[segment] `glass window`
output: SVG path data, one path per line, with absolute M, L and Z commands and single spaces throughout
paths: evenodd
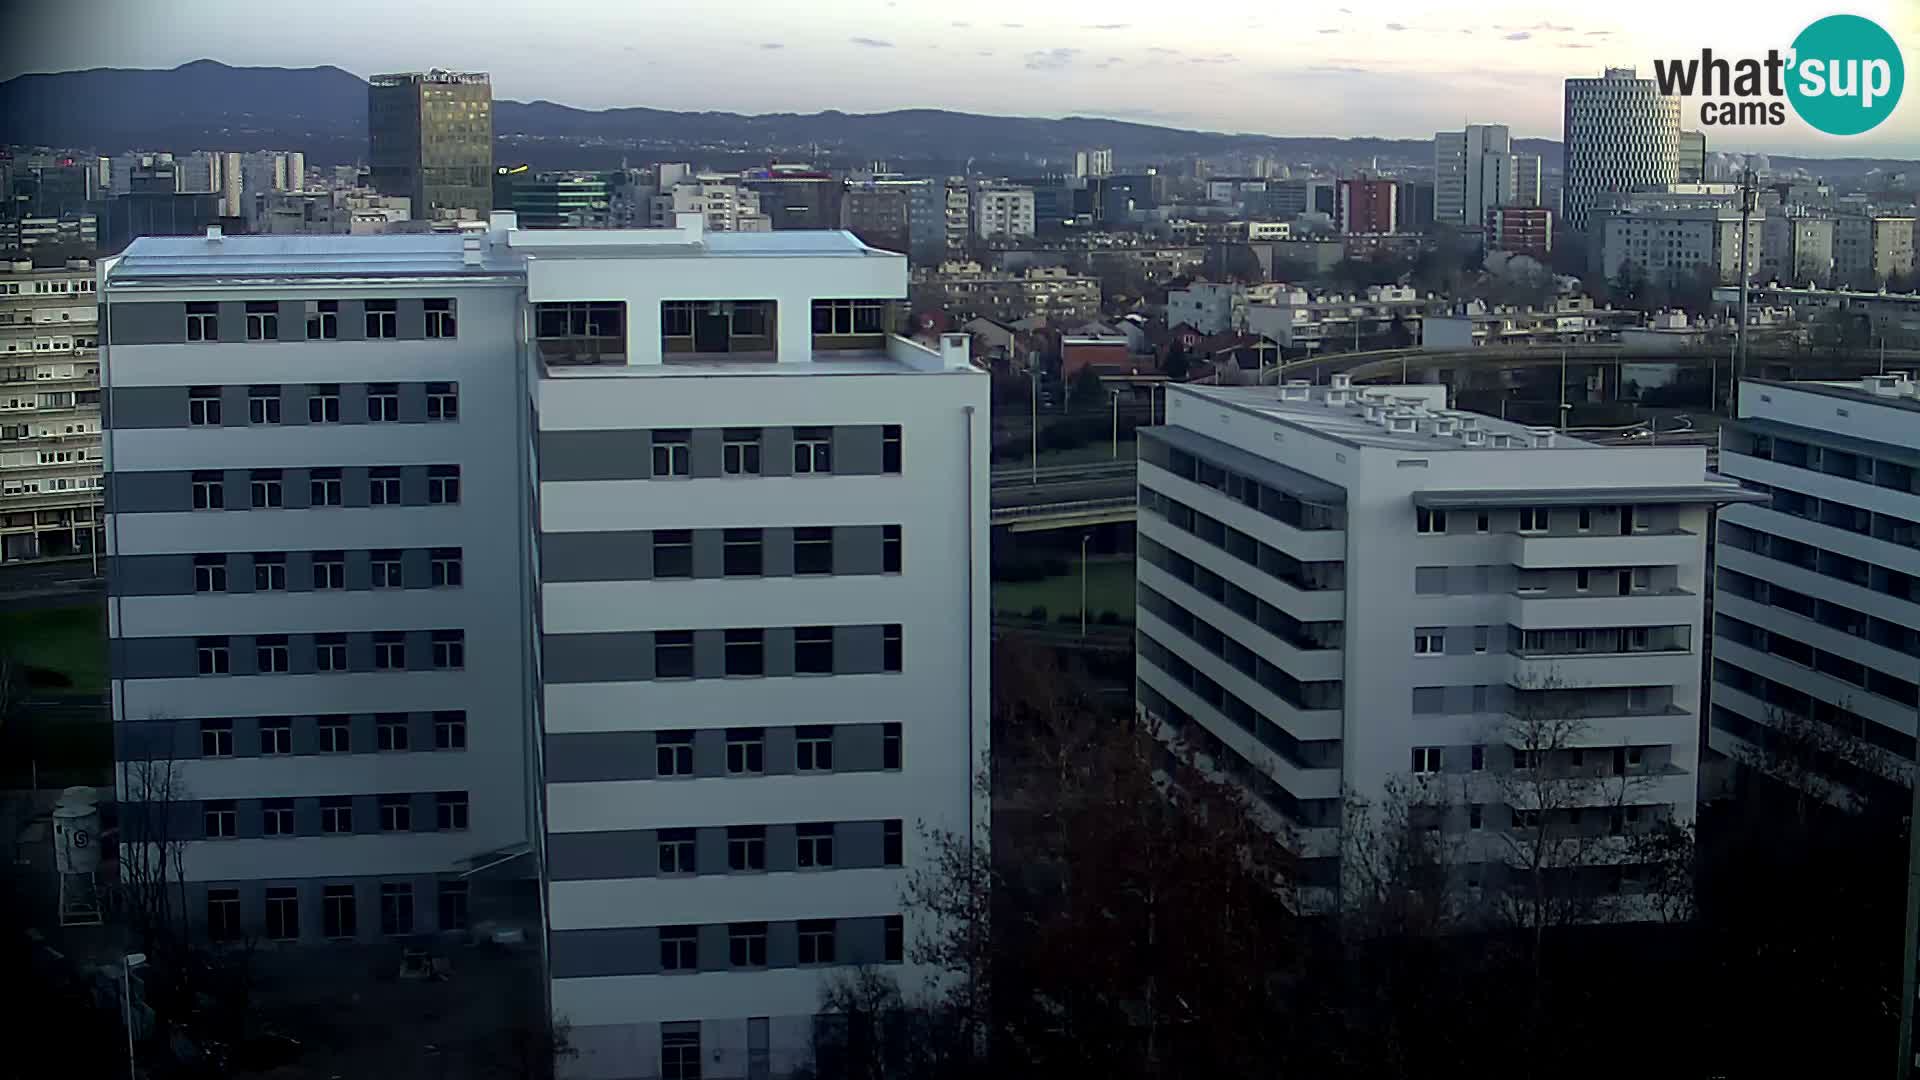
M 207 934 L 209 939 L 216 942 L 237 940 L 241 935 L 240 916 L 241 908 L 239 890 L 231 888 L 208 888 L 207 893 Z
M 339 335 L 339 302 L 329 300 L 309 301 L 304 302 L 306 326 L 306 335 L 309 340 L 326 340 L 337 339 Z
M 830 725 L 801 726 L 796 730 L 795 751 L 795 771 L 830 771 L 833 767 L 833 730 Z
M 390 339 L 397 338 L 397 300 L 366 300 L 365 305 L 365 338 L 370 339 Z
M 724 669 L 727 676 L 759 676 L 765 674 L 764 630 L 758 629 L 729 629 L 724 632 Z
M 309 388 L 308 405 L 308 419 L 311 424 L 336 423 L 341 422 L 340 403 L 340 389 L 338 384 L 318 384 Z
M 260 751 L 263 756 L 291 754 L 292 730 L 292 720 L 288 717 L 262 717 L 259 722 Z
M 728 576 L 758 576 L 764 571 L 762 533 L 759 528 L 731 528 L 725 530 L 723 536 L 723 572 Z
M 316 551 L 313 556 L 313 589 L 318 590 L 336 590 L 344 588 L 344 551 Z
M 351 753 L 351 742 L 349 721 L 345 715 L 320 716 L 317 722 L 320 750 L 324 753 Z
M 326 885 L 323 892 L 323 928 L 325 936 L 331 939 L 347 939 L 356 936 L 357 909 L 353 885 Z
M 883 529 L 883 544 L 882 548 L 883 560 L 882 573 L 901 573 L 903 564 L 903 546 L 902 525 L 885 525 Z
M 802 427 L 796 429 L 793 450 L 793 471 L 795 475 L 831 473 L 831 429 L 824 427 Z
M 765 828 L 761 826 L 732 826 L 727 829 L 729 869 L 736 872 L 757 872 L 765 870 Z
M 461 548 L 434 548 L 430 554 L 430 579 L 433 587 L 442 588 L 460 587 L 463 583 L 463 554 Z
M 410 738 L 407 717 L 405 713 L 382 713 L 376 715 L 376 744 L 378 750 L 392 752 L 409 750 Z
M 425 335 L 431 339 L 450 339 L 456 337 L 455 302 L 449 298 L 429 298 L 424 301 L 425 317 Z
M 690 530 L 656 530 L 651 534 L 653 563 L 652 576 L 657 579 L 669 579 L 690 578 L 692 574 L 692 546 Z
M 662 875 L 685 875 L 697 873 L 697 853 L 695 833 L 693 829 L 679 828 L 675 829 L 662 829 L 657 832 L 657 860 L 658 872 Z
M 795 628 L 795 643 L 794 670 L 797 674 L 831 674 L 834 669 L 834 635 L 832 627 L 818 626 Z
M 397 883 L 387 882 L 380 885 L 381 934 L 391 936 L 411 934 L 414 930 L 413 887 L 411 883 Z
M 278 323 L 279 303 L 271 301 L 247 301 L 244 310 L 246 321 L 246 336 L 248 341 L 268 341 L 277 340 L 279 336 Z
M 203 757 L 224 757 L 233 755 L 233 727 L 231 719 L 210 719 L 201 721 L 201 753 Z
M 736 775 L 757 775 L 764 772 L 765 734 L 762 728 L 739 728 L 727 730 L 727 761 L 728 773 Z
M 454 750 L 465 749 L 467 745 L 467 725 L 465 711 L 449 710 L 434 712 L 435 740 L 435 749 L 440 750 Z
M 816 574 L 831 574 L 833 570 L 833 529 L 829 527 L 801 527 L 794 531 L 794 572 L 801 575 Z
M 798 963 L 802 965 L 822 965 L 834 963 L 836 955 L 835 922 L 830 920 L 803 920 L 798 923 Z
M 655 478 L 684 477 L 690 475 L 690 451 L 691 433 L 686 430 L 655 430 L 652 435 L 652 474 Z
M 194 387 L 189 389 L 189 424 L 195 426 L 218 426 L 222 423 L 221 414 L 221 392 L 219 387 Z
M 440 831 L 466 831 L 469 827 L 469 805 L 467 792 L 441 792 L 436 795 L 436 828 Z
M 656 775 L 662 778 L 692 776 L 694 771 L 693 757 L 694 737 L 692 731 L 667 731 L 656 734 Z
M 729 962 L 731 967 L 748 968 L 765 967 L 767 962 L 767 927 L 765 923 L 737 923 L 729 925 Z
M 897 474 L 902 472 L 902 429 L 900 425 L 885 425 L 883 429 L 882 442 L 882 473 Z
M 694 676 L 693 653 L 693 635 L 691 631 L 657 631 L 654 636 L 656 678 L 690 678 Z
M 726 429 L 724 433 L 722 467 L 725 475 L 759 475 L 761 471 L 761 433 L 759 429 Z
M 829 823 L 803 823 L 796 826 L 796 838 L 797 844 L 796 865 L 802 869 L 824 869 L 833 867 L 833 825 Z
M 450 421 L 458 419 L 459 411 L 458 384 L 450 382 L 433 382 L 426 385 L 426 400 L 427 420 L 432 421 Z

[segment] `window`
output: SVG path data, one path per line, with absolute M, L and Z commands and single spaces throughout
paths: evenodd
M 903 865 L 904 847 L 904 833 L 902 821 L 896 819 L 883 822 L 883 865 L 895 867 Z
M 344 588 L 344 551 L 316 551 L 313 556 L 313 589 L 318 590 L 338 590 Z
M 224 757 L 233 755 L 233 736 L 231 719 L 209 719 L 201 721 L 201 753 L 203 757 Z
M 725 429 L 723 434 L 722 457 L 723 473 L 727 475 L 759 475 L 761 471 L 761 433 L 759 429 Z
M 463 583 L 463 553 L 461 548 L 437 548 L 430 551 L 430 582 L 433 587 L 440 588 L 460 587 Z
M 1630 711 L 1637 712 L 1645 712 L 1655 707 L 1651 687 L 1636 686 L 1628 688 L 1628 706 Z
M 1412 751 L 1412 772 L 1417 775 L 1428 775 L 1438 773 L 1441 769 L 1442 747 L 1415 747 Z
M 227 565 L 225 556 L 218 554 L 195 555 L 194 565 L 195 583 L 195 592 L 200 593 L 227 592 Z
M 254 386 L 249 388 L 248 407 L 248 419 L 250 424 L 259 425 L 276 425 L 281 423 L 281 403 L 279 386 Z
M 663 1024 L 661 1038 L 661 1068 L 662 1080 L 701 1080 L 701 1046 L 698 1022 L 681 1024 Z
M 221 409 L 221 392 L 219 387 L 203 387 L 194 387 L 189 390 L 189 423 L 193 426 L 220 426 L 222 422 Z
M 656 776 L 661 777 L 693 776 L 693 751 L 694 737 L 691 731 L 667 731 L 656 734 Z
M 831 574 L 833 570 L 833 530 L 829 527 L 803 527 L 795 530 L 794 551 L 794 572 L 799 575 L 818 574 Z
M 1575 570 L 1575 589 L 1579 592 L 1585 592 L 1589 590 L 1591 578 L 1590 574 L 1590 570 L 1584 568 Z
M 882 473 L 897 474 L 902 473 L 902 430 L 900 425 L 884 425 L 882 431 Z
M 186 304 L 186 340 L 190 342 L 218 340 L 218 304 L 209 302 L 199 302 Z
M 1583 532 L 1589 531 L 1591 527 L 1591 520 L 1592 512 L 1590 507 L 1580 507 L 1578 510 L 1577 525 L 1578 531 Z
M 1476 654 L 1483 654 L 1488 651 L 1490 632 L 1490 628 L 1486 626 L 1475 626 L 1473 630 L 1473 649 Z
M 795 752 L 796 756 L 795 767 L 797 771 L 830 771 L 833 767 L 833 729 L 829 726 L 803 726 L 796 730 Z
M 397 338 L 397 300 L 366 300 L 365 305 L 365 338 L 370 339 L 390 339 Z
M 468 792 L 444 792 L 436 794 L 436 828 L 440 831 L 466 831 L 469 827 L 469 809 Z
M 464 630 L 437 630 L 432 632 L 431 638 L 433 667 L 440 670 L 459 670 L 465 668 L 464 643 Z
M 451 505 L 460 503 L 460 467 L 456 465 L 433 465 L 428 468 L 427 490 L 429 503 L 439 505 Z
M 1541 811 L 1514 808 L 1511 812 L 1511 828 L 1516 831 L 1537 829 L 1542 822 Z
M 324 753 L 347 753 L 351 751 L 350 727 L 347 716 L 334 715 L 318 717 L 318 729 L 320 750 Z
M 453 421 L 459 417 L 458 384 L 449 382 L 429 382 L 426 388 L 426 413 L 428 421 Z
M 441 881 L 438 886 L 438 903 L 439 929 L 444 932 L 466 930 L 469 925 L 468 902 L 468 884 L 463 881 Z
M 726 576 L 757 576 L 763 574 L 763 547 L 761 530 L 756 528 L 731 528 L 723 531 L 723 571 Z
M 369 471 L 369 497 L 371 505 L 401 505 L 401 490 L 400 469 L 396 467 L 377 467 Z
M 391 936 L 411 934 L 414 928 L 413 905 L 413 887 L 411 883 L 395 883 L 387 882 L 380 885 L 380 917 L 382 934 Z
M 403 632 L 379 632 L 374 635 L 374 670 L 393 671 L 406 669 L 406 648 Z
M 409 749 L 409 735 L 407 719 L 405 713 L 382 713 L 376 715 L 376 748 L 381 751 L 405 751 Z
M 338 384 L 320 384 L 309 387 L 308 406 L 308 419 L 311 424 L 339 423 L 341 419 L 340 404 L 340 389 Z
M 379 796 L 380 829 L 387 832 L 404 832 L 412 830 L 410 796 L 403 794 L 389 794 Z
M 885 525 L 883 529 L 883 544 L 882 548 L 883 560 L 882 573 L 902 573 L 902 525 Z
M 831 868 L 833 864 L 833 825 L 829 823 L 803 823 L 796 826 L 797 848 L 796 865 L 803 869 L 818 869 Z
M 831 472 L 831 429 L 824 427 L 802 427 L 796 429 L 793 447 L 793 471 L 795 475 Z
M 367 386 L 367 414 L 369 422 L 399 422 L 399 413 L 398 389 L 395 383 L 374 383 Z
M 376 589 L 403 588 L 403 563 L 401 553 L 394 549 L 381 549 L 371 552 L 370 560 L 371 586 Z
M 845 300 L 814 300 L 812 310 L 813 333 L 817 335 L 837 336 L 881 334 L 885 332 L 884 302 L 876 300 Z
M 798 963 L 802 965 L 831 964 L 835 962 L 835 925 L 833 920 L 803 920 L 798 923 Z
M 655 530 L 651 535 L 653 564 L 652 576 L 656 579 L 668 579 L 689 578 L 692 574 L 692 551 L 691 532 L 687 530 Z
M 356 923 L 357 919 L 356 902 L 353 885 L 327 885 L 323 891 L 323 930 L 326 937 L 332 939 L 342 939 L 353 938 L 357 932 Z
M 240 935 L 240 898 L 238 889 L 228 888 L 208 888 L 207 893 L 207 933 L 209 940 L 217 942 L 236 940 Z
M 229 641 L 224 637 L 207 637 L 197 639 L 196 646 L 198 673 L 202 675 L 224 675 L 230 673 Z
M 652 475 L 657 478 L 674 477 L 684 477 L 690 475 L 690 432 L 685 430 L 657 430 L 652 433 Z
M 247 341 L 267 341 L 278 340 L 279 335 L 278 322 L 278 303 L 271 301 L 247 301 L 245 305 L 246 331 Z
M 692 971 L 698 969 L 697 928 L 690 926 L 664 927 L 660 930 L 661 969 L 667 971 Z
M 268 939 L 275 941 L 293 941 L 299 937 L 299 905 L 297 888 L 287 887 L 270 887 L 265 892 L 265 932 Z
M 764 772 L 764 757 L 765 741 L 764 730 L 759 728 L 739 728 L 727 730 L 727 768 L 729 773 L 735 775 L 757 775 Z
M 467 745 L 467 726 L 465 712 L 456 710 L 443 710 L 434 713 L 435 740 L 435 750 L 456 750 L 465 749 Z
M 339 330 L 338 300 L 305 301 L 306 335 L 309 340 L 330 340 L 338 338 Z
M 882 633 L 883 657 L 883 671 L 896 674 L 903 669 L 903 632 L 901 624 L 885 624 Z
M 896 770 L 902 768 L 902 725 L 896 722 L 889 722 L 882 725 L 882 768 L 889 770 Z
M 1635 746 L 1627 748 L 1627 765 L 1632 768 L 1638 768 L 1643 764 L 1644 758 L 1644 748 Z
M 449 298 L 430 298 L 424 300 L 425 318 L 425 336 L 431 339 L 450 339 L 456 337 L 456 325 L 454 301 Z
M 655 678 L 691 678 L 693 674 L 693 635 L 691 631 L 657 631 L 654 636 Z
M 737 923 L 729 925 L 729 964 L 738 968 L 756 968 L 765 967 L 767 962 L 767 927 L 765 923 Z
M 321 830 L 324 834 L 349 834 L 353 831 L 351 798 L 346 796 L 321 798 L 320 802 Z
M 904 961 L 904 918 L 900 915 L 890 915 L 883 918 L 883 962 L 892 963 L 900 963 Z
M 254 470 L 250 477 L 250 494 L 251 506 L 256 509 L 279 508 L 283 506 L 282 478 L 279 470 Z
M 1512 768 L 1516 771 L 1528 771 L 1535 767 L 1540 761 L 1543 751 L 1518 748 L 1513 748 L 1512 753 Z
M 1518 575 L 1517 591 L 1522 594 L 1539 594 L 1547 591 L 1548 579 L 1546 572 L 1540 570 L 1522 569 Z
M 256 591 L 285 591 L 287 587 L 286 570 L 286 555 L 282 553 L 255 553 L 253 557 L 254 563 L 254 587 Z
M 834 633 L 832 627 L 796 627 L 795 640 L 794 671 L 798 674 L 829 674 L 833 672 L 834 658 Z
M 231 838 L 237 836 L 237 812 L 233 800 L 209 800 L 203 804 L 203 815 L 206 839 Z
M 1445 652 L 1444 641 L 1444 630 L 1439 628 L 1420 628 L 1414 632 L 1414 654 L 1425 656 L 1441 655 Z
M 682 828 L 658 830 L 657 837 L 658 872 L 663 875 L 684 875 L 697 873 L 695 830 Z
M 291 754 L 292 720 L 288 717 L 262 717 L 259 722 L 260 754 L 269 756 Z
M 1446 512 L 1442 510 L 1436 510 L 1428 508 L 1416 508 L 1416 531 L 1421 534 L 1444 534 L 1446 530 Z
M 1548 531 L 1550 523 L 1550 512 L 1547 508 L 1533 507 L 1526 507 L 1519 510 L 1518 531 L 1522 533 L 1543 533 Z
M 1485 745 L 1476 744 L 1471 749 L 1471 770 L 1476 772 L 1483 771 L 1485 767 Z
M 314 468 L 310 474 L 310 504 L 315 507 L 337 507 L 343 505 L 343 483 L 342 470 L 335 468 Z
M 1490 514 L 1485 511 L 1481 511 L 1476 514 L 1476 532 L 1483 534 L 1489 532 L 1490 522 Z
M 222 474 L 215 471 L 197 471 L 192 474 L 192 505 L 195 510 L 224 509 L 224 504 Z
M 756 872 L 765 870 L 765 828 L 761 826 L 731 826 L 727 831 L 729 869 L 736 872 Z
M 1483 804 L 1475 803 L 1469 805 L 1469 830 L 1480 831 L 1483 827 Z

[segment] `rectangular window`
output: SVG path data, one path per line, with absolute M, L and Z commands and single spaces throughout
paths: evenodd
M 209 839 L 231 838 L 237 836 L 237 811 L 233 800 L 210 800 L 203 803 L 204 836 Z
M 313 588 L 319 591 L 344 589 L 344 551 L 316 551 L 313 556 Z
M 218 304 L 210 302 L 195 302 L 186 304 L 186 340 L 190 342 L 210 342 L 218 340 Z
M 269 341 L 278 340 L 278 303 L 271 301 L 249 301 L 245 303 L 246 333 L 248 341 Z
M 822 965 L 835 963 L 835 925 L 833 920 L 803 920 L 798 923 L 798 963 L 802 965 Z
M 1469 829 L 1473 831 L 1480 831 L 1483 827 L 1484 816 L 1482 803 L 1469 804 Z
M 824 427 L 802 427 L 795 429 L 793 449 L 793 471 L 794 475 L 813 474 L 831 473 L 831 429 Z
M 428 470 L 427 488 L 429 504 L 442 505 L 452 505 L 460 503 L 460 467 L 456 465 L 431 465 Z
M 725 429 L 723 436 L 723 472 L 727 475 L 759 475 L 761 471 L 761 433 L 759 429 Z
M 796 729 L 795 764 L 796 771 L 830 771 L 833 767 L 833 730 L 831 726 L 803 726 Z
M 465 711 L 451 710 L 434 712 L 435 750 L 458 750 L 465 749 L 467 745 L 467 725 Z
M 824 869 L 833 867 L 833 825 L 829 823 L 804 823 L 796 826 L 797 847 L 796 864 L 801 869 Z
M 1473 649 L 1476 654 L 1483 654 L 1487 652 L 1489 646 L 1490 628 L 1486 626 L 1475 626 L 1473 636 Z
M 762 530 L 755 528 L 729 528 L 723 532 L 723 571 L 726 576 L 757 576 L 763 573 L 763 553 Z
M 1585 507 L 1580 507 L 1578 511 L 1577 529 L 1581 532 L 1586 532 L 1590 530 L 1592 513 L 1591 508 Z
M 896 819 L 883 822 L 883 865 L 897 867 L 903 865 L 904 853 L 904 836 L 903 821 Z
M 456 337 L 456 325 L 454 301 L 449 298 L 431 298 L 424 300 L 426 337 L 432 339 L 451 339 Z
M 431 635 L 433 667 L 437 670 L 460 670 L 465 668 L 464 640 L 464 630 L 435 630 Z
M 268 756 L 291 754 L 292 730 L 292 719 L 288 717 L 262 717 L 259 722 L 260 754 Z
M 338 384 L 319 384 L 309 387 L 308 406 L 308 419 L 310 424 L 322 424 L 337 423 L 341 422 L 340 399 L 340 389 Z
M 662 1080 L 702 1080 L 702 1053 L 698 1022 L 662 1026 L 660 1058 Z
M 657 858 L 658 872 L 662 875 L 688 875 L 697 873 L 697 850 L 694 829 L 660 829 L 657 834 Z
M 883 918 L 883 962 L 892 963 L 904 963 L 904 918 L 900 915 L 890 915 Z
M 374 383 L 367 386 L 367 416 L 369 422 L 399 422 L 398 391 L 397 385 L 393 383 Z
M 1527 507 L 1519 510 L 1518 532 L 1532 534 L 1548 532 L 1550 524 L 1550 512 L 1547 508 Z
M 758 629 L 729 629 L 724 632 L 724 671 L 727 676 L 760 676 L 765 674 L 764 630 Z
M 697 928 L 690 926 L 664 927 L 660 930 L 661 969 L 665 971 L 693 971 L 698 969 Z
M 254 563 L 254 587 L 256 591 L 285 591 L 287 587 L 286 568 L 286 555 L 282 553 L 255 553 L 253 557 Z
M 237 940 L 241 935 L 240 920 L 241 903 L 238 889 L 230 888 L 208 888 L 207 893 L 207 935 L 210 941 L 219 942 Z
M 758 775 L 764 772 L 764 759 L 765 741 L 764 730 L 759 728 L 737 728 L 727 730 L 727 771 L 733 775 Z
M 1483 534 L 1489 532 L 1490 522 L 1490 514 L 1485 511 L 1481 511 L 1476 514 L 1476 532 Z
M 1414 654 L 1421 656 L 1432 656 L 1445 654 L 1444 631 L 1440 628 L 1419 628 L 1414 632 Z
M 335 468 L 314 468 L 310 474 L 310 502 L 313 507 L 337 507 L 343 505 L 343 481 L 342 470 Z
M 729 965 L 738 968 L 761 968 L 767 965 L 767 927 L 765 923 L 736 923 L 729 925 Z
M 409 734 L 407 716 L 403 713 L 382 713 L 376 715 L 376 746 L 379 751 L 397 752 L 409 750 Z
M 903 557 L 902 525 L 885 525 L 883 529 L 883 560 L 882 573 L 902 573 Z
M 383 832 L 406 832 L 412 829 L 410 796 L 403 794 L 389 794 L 379 796 L 380 827 Z
M 366 300 L 365 305 L 365 338 L 370 339 L 390 339 L 397 338 L 397 300 Z
M 654 636 L 655 678 L 692 678 L 694 673 L 693 647 L 693 633 L 689 631 L 657 631 Z
M 281 399 L 279 386 L 253 386 L 249 388 L 248 407 L 248 420 L 251 425 L 277 425 L 281 423 Z
M 355 937 L 357 932 L 357 908 L 353 885 L 326 885 L 323 892 L 323 932 L 328 939 L 349 939 Z
M 463 553 L 461 548 L 437 548 L 430 551 L 430 582 L 433 587 L 440 588 L 462 587 L 463 581 Z
M 453 421 L 459 417 L 458 384 L 449 382 L 430 382 L 426 388 L 426 400 L 427 420 L 432 421 Z
M 195 592 L 200 593 L 227 592 L 227 563 L 226 556 L 218 554 L 195 555 L 194 571 L 195 575 Z
M 436 828 L 440 831 L 466 831 L 469 827 L 469 809 L 468 792 L 441 792 L 436 795 Z
M 691 530 L 656 530 L 651 534 L 653 565 L 652 576 L 656 579 L 683 579 L 692 577 L 692 553 Z
M 393 936 L 410 934 L 414 931 L 413 896 L 413 887 L 411 883 L 395 883 L 387 882 L 380 885 L 380 909 L 381 929 L 382 935 Z
M 284 505 L 281 472 L 277 470 L 254 470 L 250 477 L 250 505 L 255 509 L 280 508 Z
M 1421 534 L 1444 534 L 1447 530 L 1445 511 L 1421 507 L 1416 509 L 1416 531 Z
M 319 716 L 317 723 L 320 750 L 324 753 L 350 753 L 351 749 L 350 727 L 348 717 L 339 715 Z
M 221 411 L 221 391 L 219 387 L 202 387 L 190 387 L 188 400 L 189 410 L 189 423 L 193 426 L 220 426 L 222 422 Z
M 306 337 L 310 340 L 337 340 L 339 333 L 338 301 L 325 300 L 315 301 L 305 301 Z
M 883 652 L 883 671 L 891 673 L 902 672 L 903 662 L 903 631 L 902 624 L 885 624 L 883 628 L 882 638 Z
M 205 637 L 197 639 L 196 646 L 198 674 L 203 675 L 224 675 L 230 673 L 229 641 L 224 637 Z
M 374 635 L 374 670 L 389 671 L 406 670 L 406 650 L 404 633 L 391 632 L 379 632 Z
M 884 301 L 842 299 L 838 300 L 814 300 L 812 308 L 813 334 L 828 336 L 871 335 L 885 333 Z
M 202 757 L 225 757 L 233 755 L 233 725 L 231 719 L 210 719 L 200 721 Z
M 757 872 L 765 870 L 765 828 L 761 826 L 731 826 L 727 831 L 729 869 L 736 872 Z
M 1517 591 L 1522 594 L 1540 594 L 1547 591 L 1548 579 L 1546 572 L 1540 570 L 1522 569 L 1519 574 L 1517 585 Z
M 902 766 L 902 725 L 896 721 L 882 724 L 882 768 L 889 770 L 899 770 Z
M 694 775 L 693 756 L 694 737 L 691 731 L 666 731 L 656 734 L 656 775 L 661 778 Z
M 320 803 L 321 829 L 324 834 L 344 835 L 353 833 L 351 798 L 346 796 L 321 798 Z
M 798 627 L 795 631 L 794 671 L 798 674 L 831 674 L 834 669 L 834 633 L 832 627 Z
M 655 478 L 684 477 L 690 475 L 690 432 L 683 429 L 670 430 L 655 430 L 651 437 L 652 463 L 652 474 Z
M 467 930 L 469 926 L 468 901 L 468 883 L 463 881 L 443 881 L 438 884 L 438 902 L 439 928 L 442 932 Z
M 222 474 L 216 471 L 197 471 L 192 474 L 192 505 L 195 510 L 224 509 L 223 479 Z
M 403 587 L 403 561 L 400 551 L 393 549 L 380 549 L 372 552 L 370 557 L 371 587 L 377 589 L 395 589 Z
M 1582 568 L 1575 571 L 1575 589 L 1579 592 L 1585 592 L 1589 590 L 1591 578 L 1589 569 Z
M 1412 770 L 1415 775 L 1426 775 L 1435 774 L 1441 771 L 1442 747 L 1415 747 L 1412 751 Z
M 274 941 L 295 941 L 299 935 L 299 901 L 297 887 L 269 887 L 265 894 L 265 930 L 267 938 Z
M 884 425 L 882 431 L 882 472 L 888 474 L 898 474 L 902 472 L 902 429 L 900 425 Z
M 833 530 L 829 527 L 804 527 L 795 529 L 793 564 L 795 575 L 824 575 L 833 573 Z

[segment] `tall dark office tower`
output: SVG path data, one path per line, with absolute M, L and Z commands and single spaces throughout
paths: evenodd
M 411 198 L 411 217 L 422 220 L 457 217 L 464 208 L 483 218 L 492 207 L 493 158 L 490 83 L 488 74 L 435 71 L 376 75 L 369 80 L 369 118 L 371 181 L 380 193 Z

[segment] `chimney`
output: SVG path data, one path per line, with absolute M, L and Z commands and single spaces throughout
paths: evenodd
M 482 260 L 480 239 L 477 235 L 467 234 L 462 237 L 462 254 L 463 264 L 467 266 L 479 266 Z
M 1330 385 L 1333 389 L 1340 390 L 1345 390 L 1351 388 L 1351 377 L 1350 373 L 1340 372 L 1331 375 Z
M 220 224 L 211 224 L 206 227 L 205 238 L 209 243 L 217 243 L 223 240 L 223 233 Z
M 1283 401 L 1307 401 L 1310 397 L 1310 383 L 1305 380 L 1287 380 L 1280 388 L 1279 398 Z
M 971 366 L 970 355 L 971 335 L 962 333 L 947 333 L 940 336 L 940 350 L 944 366 L 949 369 L 965 369 Z
M 1537 448 L 1553 448 L 1556 443 L 1556 431 L 1553 427 L 1537 426 L 1528 428 L 1528 432 L 1531 437 L 1532 445 Z

